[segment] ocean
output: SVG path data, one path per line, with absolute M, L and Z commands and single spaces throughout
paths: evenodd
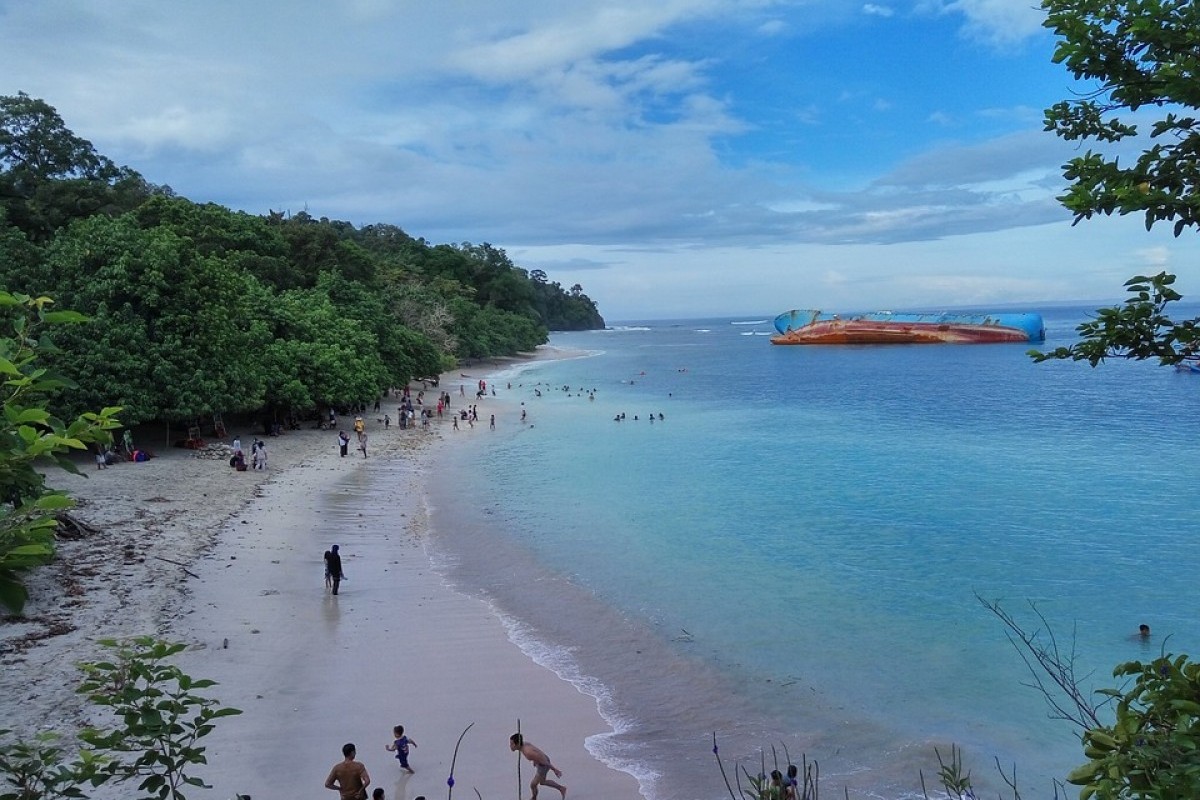
M 525 652 L 593 696 L 614 731 L 587 742 L 595 756 L 636 776 L 649 800 L 704 800 L 730 796 L 723 778 L 803 760 L 818 763 L 822 793 L 853 798 L 919 798 L 922 772 L 932 789 L 939 762 L 956 744 L 981 789 L 1004 789 L 998 764 L 1027 796 L 1051 796 L 1053 782 L 1083 761 L 1076 728 L 1053 716 L 1000 621 L 979 600 L 997 602 L 1027 630 L 1053 637 L 1085 690 L 1113 686 L 1112 668 L 1122 661 L 1200 650 L 1196 603 L 1200 550 L 1192 543 L 1200 516 L 1190 490 L 1200 485 L 1200 376 L 1139 362 L 1034 364 L 1025 345 L 774 347 L 770 314 L 756 318 L 623 322 L 603 331 L 554 334 L 549 345 L 573 357 L 515 364 L 490 378 L 499 397 L 528 414 L 510 411 L 487 430 L 489 396 L 480 401 L 482 423 L 461 447 L 445 448 L 429 500 L 435 532 L 429 549 L 450 582 L 489 601 Z M 1050 348 L 1071 342 L 1091 307 L 1042 309 Z M 1148 642 L 1135 635 L 1141 622 L 1153 627 Z

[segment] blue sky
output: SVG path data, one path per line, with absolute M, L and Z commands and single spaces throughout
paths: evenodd
M 1033 0 L 927 0 L 865 3 L 846 0 L 576 0 L 317 1 L 0 0 L 0 94 L 28 93 L 55 105 L 69 127 L 111 158 L 190 198 L 255 212 L 300 211 L 361 224 L 388 222 L 430 242 L 491 242 L 526 269 L 542 269 L 565 286 L 580 282 L 609 320 L 717 315 L 771 315 L 795 307 L 845 311 L 1027 305 L 1056 301 L 1117 302 L 1128 276 L 1165 269 L 1179 273 L 1178 289 L 1189 295 L 1198 253 L 1194 233 L 1175 240 L 1166 228 L 1146 233 L 1141 218 L 1092 220 L 1074 227 L 1054 198 L 1064 187 L 1060 166 L 1078 150 L 1042 130 L 1042 109 L 1078 89 L 1051 59 L 1054 43 Z

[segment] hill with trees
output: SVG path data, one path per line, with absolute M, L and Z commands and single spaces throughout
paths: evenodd
M 57 307 L 82 312 L 89 320 L 56 333 L 48 365 L 68 371 L 78 386 L 56 399 L 57 412 L 71 417 L 88 409 L 119 406 L 125 426 L 153 420 L 187 421 L 217 413 L 260 413 L 278 420 L 328 406 L 343 407 L 366 401 L 414 379 L 434 377 L 464 360 L 518 354 L 547 341 L 549 331 L 600 328 L 605 322 L 578 283 L 567 290 L 539 270 L 522 270 L 493 244 L 431 244 L 389 224 L 365 225 L 274 211 L 258 216 L 177 196 L 169 187 L 152 185 L 130 167 L 119 167 L 67 128 L 53 106 L 21 93 L 0 98 L 0 288 L 19 294 L 53 297 Z

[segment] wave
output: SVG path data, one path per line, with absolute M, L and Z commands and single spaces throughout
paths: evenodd
M 731 325 L 752 325 L 765 324 L 769 321 L 765 319 L 759 320 L 735 321 L 730 322 Z

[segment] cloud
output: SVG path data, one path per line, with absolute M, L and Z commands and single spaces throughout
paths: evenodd
M 584 272 L 609 269 L 613 267 L 612 262 L 577 257 L 562 260 L 550 259 L 537 260 L 529 262 L 531 269 L 541 269 L 547 273 L 576 272 Z
M 1009 47 L 1041 33 L 1045 14 L 1036 3 L 1023 0 L 923 0 L 918 8 L 940 14 L 958 14 L 964 18 L 963 34 L 968 38 L 1000 48 Z
M 1060 165 L 1078 153 L 1044 132 L 1034 99 L 1063 89 L 1059 67 L 1021 65 L 1021 94 L 997 91 L 1041 18 L 1024 0 L 928 0 L 914 16 L 902 5 L 834 0 L 607 0 L 431 3 L 211 0 L 201 6 L 144 0 L 0 2 L 0 94 L 24 90 L 55 105 L 69 126 L 102 152 L 187 196 L 250 211 L 299 210 L 362 224 L 388 221 L 432 242 L 493 241 L 567 284 L 586 278 L 619 304 L 641 293 L 660 304 L 685 282 L 714 302 L 777 303 L 782 281 L 817 278 L 796 263 L 818 263 L 845 279 L 844 295 L 828 283 L 829 298 L 842 302 L 868 277 L 900 297 L 904 276 L 880 274 L 868 265 L 910 256 L 933 262 L 939 253 L 956 252 L 942 282 L 910 275 L 922 291 L 983 293 L 963 272 L 1003 269 L 959 245 L 982 242 L 1003 254 L 1070 220 L 1053 196 L 1063 188 Z M 920 70 L 873 19 L 898 16 L 941 69 L 969 46 L 974 63 L 966 89 Z M 947 21 L 961 21 L 964 35 L 1012 51 L 1001 53 L 941 35 Z M 1106 274 L 1120 274 L 1139 258 L 1129 246 Z M 750 282 L 776 287 L 750 299 Z

